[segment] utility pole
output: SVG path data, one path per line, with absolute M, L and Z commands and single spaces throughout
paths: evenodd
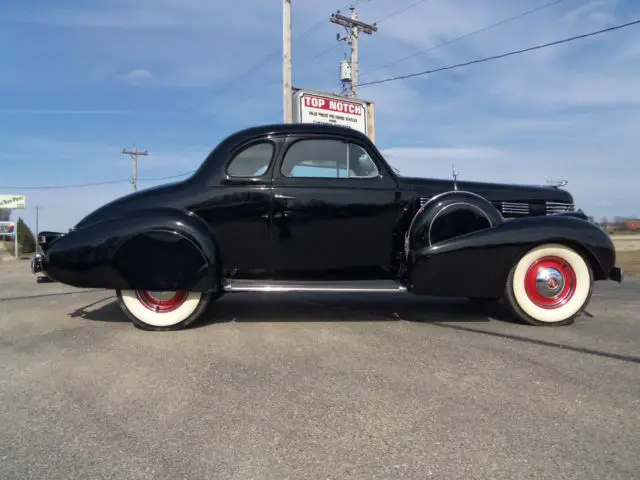
M 283 99 L 284 123 L 293 123 L 292 89 L 292 55 L 291 22 L 291 0 L 283 0 Z
M 137 189 L 137 166 L 138 156 L 147 156 L 149 152 L 145 151 L 137 151 L 135 143 L 133 146 L 133 150 L 129 150 L 123 149 L 121 153 L 123 154 L 127 154 L 131 156 L 133 161 L 133 170 L 132 183 L 134 193 Z
M 357 98 L 358 78 L 358 60 L 359 50 L 358 45 L 359 33 L 365 33 L 369 35 L 378 30 L 376 24 L 367 24 L 358 20 L 358 16 L 355 8 L 351 7 L 351 16 L 349 17 L 342 15 L 339 10 L 330 17 L 330 22 L 343 26 L 347 31 L 347 36 L 341 39 L 338 33 L 337 40 L 341 41 L 345 40 L 351 45 L 351 49 L 352 95 Z
M 39 232 L 39 211 L 42 207 L 38 205 L 37 205 L 34 207 L 36 211 L 35 231 L 36 241 L 37 243 L 37 236 Z

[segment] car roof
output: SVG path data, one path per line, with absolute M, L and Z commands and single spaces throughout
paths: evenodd
M 237 145 L 261 137 L 270 135 L 307 134 L 316 134 L 335 135 L 359 140 L 370 145 L 375 149 L 372 141 L 364 134 L 352 128 L 343 126 L 327 124 L 301 123 L 271 123 L 252 126 L 241 130 L 236 131 L 227 137 L 212 150 L 195 173 L 194 177 L 203 175 L 205 176 L 213 174 L 211 169 L 218 169 L 220 166 L 217 156 L 217 152 L 223 152 L 233 148 Z
M 352 128 L 338 125 L 307 123 L 275 123 L 273 124 L 266 124 L 253 126 L 236 132 L 232 137 L 250 137 L 267 135 L 272 134 L 314 134 L 316 133 L 325 134 L 347 136 L 355 137 L 368 140 L 368 137 L 362 133 Z

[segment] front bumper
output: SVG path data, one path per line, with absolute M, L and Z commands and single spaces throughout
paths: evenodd
M 614 281 L 621 283 L 624 279 L 626 275 L 623 269 L 619 267 L 613 267 L 610 272 L 609 274 L 609 278 Z
M 46 274 L 43 263 L 43 256 L 41 253 L 37 253 L 34 257 L 31 262 L 30 267 L 32 274 L 37 275 L 35 274 L 42 273 L 46 275 Z
M 42 259 L 40 255 L 36 254 L 34 258 L 32 260 L 30 266 L 32 274 L 36 274 L 42 271 Z

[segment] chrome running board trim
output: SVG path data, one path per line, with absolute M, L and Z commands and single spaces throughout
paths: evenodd
M 274 293 L 295 292 L 323 292 L 346 293 L 402 293 L 407 291 L 407 287 L 388 281 L 365 282 L 353 281 L 332 282 L 322 281 L 296 282 L 272 281 L 235 280 L 237 281 L 230 281 L 223 287 L 225 292 L 270 292 Z

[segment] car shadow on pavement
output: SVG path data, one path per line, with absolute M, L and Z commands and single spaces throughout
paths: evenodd
M 631 363 L 640 364 L 640 357 L 606 352 L 583 347 L 574 346 L 557 343 L 539 339 L 535 339 L 516 335 L 489 331 L 473 328 L 458 325 L 442 324 L 437 324 L 438 327 L 447 328 L 470 333 L 474 333 L 489 336 L 510 340 L 518 341 L 536 345 L 558 348 L 564 350 L 587 354 Z
M 65 292 L 46 293 L 40 294 L 30 295 L 16 296 L 4 297 L 0 298 L 0 302 L 8 302 L 13 301 L 34 299 L 41 298 L 61 296 L 67 296 L 83 294 L 92 293 L 102 291 L 102 289 L 93 289 L 89 290 L 80 290 Z
M 79 308 L 68 314 L 69 318 L 80 318 L 93 321 L 122 323 L 129 322 L 129 320 L 123 312 L 117 303 L 115 295 L 110 295 L 106 297 Z
M 475 323 L 496 320 L 510 323 L 514 322 L 500 305 L 489 304 L 483 305 L 460 299 L 394 298 L 387 297 L 367 298 L 360 294 L 321 295 L 301 294 L 273 294 L 243 293 L 226 295 L 216 301 L 211 303 L 203 315 L 191 328 L 200 328 L 217 323 L 240 322 L 244 323 L 295 322 L 384 322 L 404 320 L 404 321 L 430 323 L 437 322 L 456 322 Z M 82 307 L 69 314 L 70 317 L 103 322 L 129 322 L 113 295 Z
M 502 303 L 477 304 L 466 300 L 418 297 L 398 299 L 383 297 L 365 299 L 360 295 L 344 295 L 325 298 L 321 295 L 310 297 L 299 295 L 234 294 L 226 296 L 211 304 L 201 319 L 189 328 L 201 328 L 217 323 L 246 322 L 266 323 L 271 322 L 373 322 L 406 321 L 418 323 L 427 323 L 440 328 L 447 328 L 485 336 L 491 336 L 513 341 L 554 348 L 632 363 L 640 364 L 640 357 L 612 353 L 513 334 L 483 330 L 473 326 L 493 321 L 523 325 L 513 318 Z M 93 321 L 125 323 L 130 321 L 118 306 L 115 296 L 111 295 L 80 308 L 68 315 L 73 318 L 80 318 Z

